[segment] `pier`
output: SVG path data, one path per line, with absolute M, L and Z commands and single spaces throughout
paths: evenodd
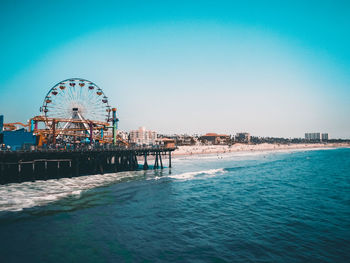
M 163 147 L 151 148 L 119 148 L 103 149 L 69 150 L 50 150 L 28 151 L 0 151 L 0 184 L 17 183 L 29 181 L 55 179 L 69 177 L 98 174 L 112 173 L 124 171 L 133 171 L 141 169 L 146 170 L 150 168 L 157 169 L 163 169 L 165 166 L 164 160 L 168 159 L 168 167 L 171 168 L 171 153 L 176 149 Z
M 96 174 L 114 173 L 124 171 L 133 171 L 141 169 L 161 169 L 165 167 L 164 160 L 168 159 L 167 167 L 171 168 L 171 154 L 175 149 L 175 140 L 163 139 L 158 140 L 155 132 L 151 137 L 144 135 L 142 140 L 131 140 L 129 136 L 118 130 L 117 108 L 110 106 L 108 98 L 100 87 L 91 81 L 80 78 L 71 78 L 56 83 L 47 93 L 40 108 L 41 114 L 33 117 L 26 123 L 16 122 L 4 123 L 4 118 L 0 114 L 0 184 L 16 183 L 39 180 L 45 180 Z

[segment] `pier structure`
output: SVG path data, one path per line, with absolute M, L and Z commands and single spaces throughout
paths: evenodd
M 59 82 L 52 87 L 47 93 L 40 108 L 41 115 L 31 118 L 26 125 L 19 122 L 2 124 L 4 119 L 0 116 L 0 184 L 15 183 L 27 181 L 43 180 L 77 176 L 86 175 L 101 174 L 152 168 L 157 169 L 164 168 L 163 158 L 169 158 L 168 167 L 171 167 L 171 152 L 175 149 L 175 145 L 168 142 L 158 145 L 153 145 L 149 147 L 139 147 L 131 146 L 128 140 L 118 132 L 118 124 L 117 109 L 110 106 L 108 98 L 101 88 L 91 81 L 80 78 L 71 78 Z M 139 163 L 143 158 L 143 164 Z
M 168 158 L 168 167 L 171 168 L 171 154 L 174 148 L 120 148 L 102 149 L 80 150 L 70 150 L 64 151 L 60 150 L 32 151 L 0 151 L 0 184 L 17 183 L 29 181 L 55 179 L 69 177 L 73 177 L 85 175 L 112 173 L 124 171 L 132 171 L 142 169 L 146 170 L 150 168 L 157 169 L 162 169 L 165 167 L 163 160 Z M 154 162 L 153 166 L 148 164 L 151 161 L 150 156 Z M 143 163 L 139 164 L 139 159 L 143 160 Z

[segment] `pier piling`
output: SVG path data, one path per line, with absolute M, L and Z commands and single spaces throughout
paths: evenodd
M 150 167 L 148 167 L 147 158 L 147 154 L 145 151 L 144 156 L 144 162 L 143 169 L 146 170 Z
M 173 167 L 172 166 L 171 159 L 171 151 L 169 151 L 169 168 Z
M 164 168 L 162 156 L 169 154 L 169 167 L 171 167 L 171 152 L 174 148 L 133 148 L 129 149 L 123 148 L 113 148 L 115 149 L 91 150 L 71 150 L 29 151 L 0 151 L 0 184 L 13 183 L 27 181 L 53 179 L 84 175 L 112 173 L 122 171 L 128 171 L 137 170 L 139 167 L 137 156 L 143 156 L 144 160 L 142 168 L 145 170 L 149 169 L 148 161 L 147 159 L 149 155 L 154 156 L 154 169 Z

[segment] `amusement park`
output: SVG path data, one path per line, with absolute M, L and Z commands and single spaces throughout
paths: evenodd
M 72 78 L 60 82 L 53 86 L 47 93 L 40 108 L 40 115 L 32 117 L 27 123 L 16 122 L 12 123 L 4 123 L 4 118 L 0 115 L 0 143 L 3 149 L 11 150 L 28 149 L 73 149 L 85 147 L 93 147 L 126 146 L 129 144 L 119 136 L 117 131 L 118 127 L 117 109 L 110 106 L 108 99 L 102 89 L 92 82 L 81 78 Z
M 110 106 L 108 99 L 102 89 L 92 82 L 81 78 L 72 78 L 60 82 L 53 86 L 47 93 L 40 108 L 40 115 L 34 116 L 26 123 L 17 122 L 11 123 L 4 123 L 4 117 L 0 115 L 0 184 L 28 181 L 53 179 L 85 175 L 111 173 L 151 168 L 155 169 L 164 168 L 162 157 L 169 160 L 168 167 L 171 168 L 171 152 L 175 150 L 175 146 L 166 139 L 162 145 L 144 146 L 137 146 L 129 144 L 119 133 L 118 126 L 117 109 Z M 150 160 L 154 161 L 154 165 L 147 165 Z M 139 161 L 144 161 L 140 166 Z

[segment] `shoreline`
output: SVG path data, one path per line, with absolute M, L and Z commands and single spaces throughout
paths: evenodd
M 272 144 L 265 143 L 261 144 L 235 144 L 231 146 L 225 145 L 204 145 L 184 146 L 180 146 L 172 153 L 173 157 L 190 156 L 196 156 L 218 154 L 222 154 L 244 152 L 255 152 L 272 151 L 295 150 L 327 149 L 332 148 L 346 148 L 350 147 L 350 143 L 335 143 L 325 144 L 321 143 L 313 144 L 292 144 L 288 145 L 282 144 Z

